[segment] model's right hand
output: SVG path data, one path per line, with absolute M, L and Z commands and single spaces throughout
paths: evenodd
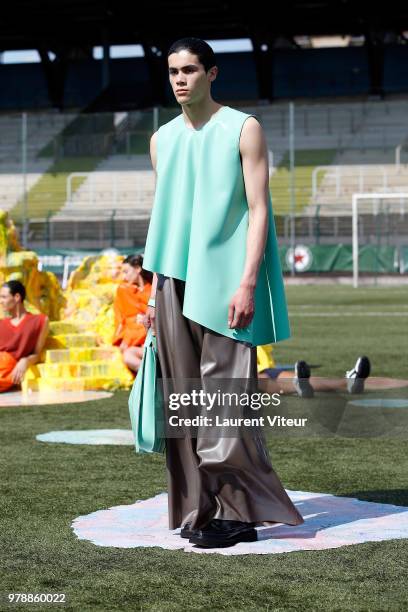
M 152 328 L 152 331 L 153 335 L 156 335 L 155 322 L 155 308 L 151 306 L 148 306 L 147 311 L 142 322 L 146 329 Z

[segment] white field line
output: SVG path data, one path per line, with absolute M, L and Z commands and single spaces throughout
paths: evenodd
M 308 304 L 293 304 L 293 309 L 315 309 L 320 308 L 331 309 L 335 309 L 339 306 L 335 304 L 326 304 L 322 303 L 314 304 L 310 303 Z M 368 305 L 360 304 L 352 304 L 348 305 L 346 304 L 342 304 L 342 308 L 346 308 L 349 310 L 359 310 L 366 309 Z M 408 306 L 405 306 L 402 304 L 395 305 L 391 304 L 387 304 L 386 307 L 390 309 L 407 310 L 408 312 Z M 375 305 L 370 305 L 372 309 L 380 308 L 386 306 L 383 304 L 378 306 L 374 304 Z

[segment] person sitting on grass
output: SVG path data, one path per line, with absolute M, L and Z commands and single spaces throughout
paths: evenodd
M 300 360 L 296 361 L 293 372 L 285 368 L 276 367 L 271 356 L 269 367 L 263 367 L 263 362 L 258 369 L 258 378 L 270 378 L 275 382 L 267 387 L 272 392 L 292 393 L 294 389 L 301 398 L 313 398 L 315 390 L 321 392 L 346 390 L 351 394 L 359 394 L 364 392 L 365 381 L 370 374 L 371 368 L 371 364 L 368 356 L 359 356 L 356 361 L 355 365 L 349 370 L 345 372 L 344 378 L 328 378 L 311 376 L 311 367 L 305 360 Z M 263 350 L 269 347 L 261 347 Z
M 4 312 L 10 316 L 0 320 L 0 392 L 4 392 L 22 383 L 27 369 L 38 362 L 48 334 L 48 317 L 43 314 L 33 314 L 26 311 L 24 304 L 26 294 L 25 287 L 20 281 L 10 280 L 3 284 L 0 290 L 0 304 Z
M 143 346 L 146 336 L 146 328 L 142 322 L 147 309 L 147 304 L 150 296 L 152 285 L 152 273 L 143 269 L 143 257 L 139 255 L 130 255 L 123 260 L 122 269 L 124 282 L 118 288 L 114 299 L 115 330 L 113 344 L 120 348 L 124 362 L 130 370 L 137 372 L 140 365 L 143 353 Z

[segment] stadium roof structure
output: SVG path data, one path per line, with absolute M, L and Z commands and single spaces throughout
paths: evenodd
M 207 40 L 247 38 L 251 40 L 260 84 L 260 96 L 268 98 L 267 92 L 262 93 L 262 77 L 272 62 L 273 50 L 278 44 L 298 48 L 295 37 L 339 35 L 362 36 L 370 57 L 370 68 L 373 93 L 381 89 L 379 74 L 384 46 L 390 43 L 407 43 L 404 32 L 408 30 L 408 3 L 392 0 L 379 2 L 362 0 L 285 0 L 268 4 L 258 0 L 153 0 L 23 0 L 4 0 L 0 13 L 0 51 L 30 49 L 38 49 L 47 78 L 51 97 L 58 99 L 63 84 L 67 63 L 73 60 L 92 58 L 93 46 L 102 46 L 106 51 L 110 45 L 142 45 L 151 73 L 151 78 L 158 81 L 156 90 L 161 91 L 160 82 L 165 76 L 166 51 L 174 40 L 187 36 L 196 36 Z
M 120 0 L 7 0 L 2 5 L 0 16 L 0 50 L 32 48 L 44 45 L 51 47 L 101 45 L 108 40 L 110 44 L 151 44 L 159 47 L 178 38 L 188 35 L 209 39 L 216 39 L 264 37 L 271 38 L 279 36 L 344 34 L 391 33 L 397 34 L 408 29 L 408 3 L 394 0 L 371 2 L 364 0 L 287 0 L 268 4 L 259 0 L 206 0 L 202 2 L 195 0 L 140 0 L 132 2 Z

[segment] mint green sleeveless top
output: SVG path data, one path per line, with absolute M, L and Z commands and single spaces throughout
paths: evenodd
M 157 179 L 154 203 L 146 242 L 143 267 L 148 270 L 185 281 L 183 315 L 192 320 L 227 337 L 248 342 L 255 346 L 279 341 L 291 336 L 270 195 L 269 200 L 269 228 L 265 251 L 260 267 L 255 293 L 255 313 L 250 326 L 242 329 L 229 329 L 228 324 L 228 308 L 230 300 L 239 286 L 244 268 L 249 212 L 240 157 L 239 142 L 243 123 L 250 115 L 224 105 L 200 129 L 188 128 L 182 114 L 159 128 L 157 135 Z

